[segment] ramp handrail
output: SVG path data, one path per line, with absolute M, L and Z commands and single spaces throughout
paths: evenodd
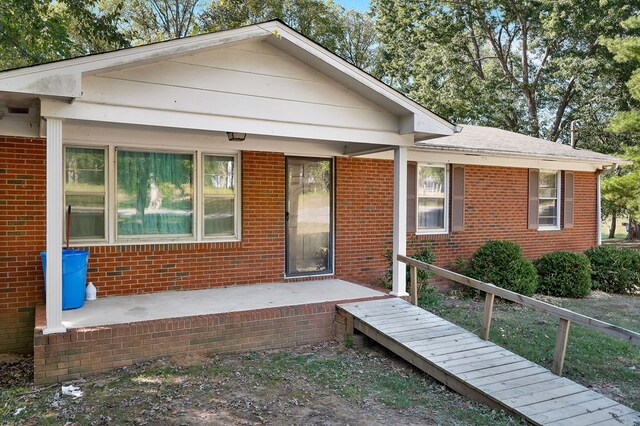
M 570 323 L 573 322 L 628 341 L 640 347 L 640 333 L 636 332 L 565 309 L 491 284 L 487 283 L 423 262 L 398 254 L 397 259 L 410 267 L 412 302 L 417 305 L 417 268 L 428 270 L 436 275 L 467 286 L 480 290 L 486 293 L 481 336 L 484 340 L 488 340 L 495 296 L 556 316 L 560 318 L 556 339 L 556 343 L 551 371 L 560 376 L 562 371 L 568 338 Z

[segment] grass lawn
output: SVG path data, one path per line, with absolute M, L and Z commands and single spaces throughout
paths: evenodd
M 563 372 L 564 376 L 633 408 L 640 412 L 640 348 L 622 340 L 582 326 L 572 324 Z M 559 318 L 506 302 L 499 302 L 494 307 L 490 340 L 513 352 L 547 368 L 551 367 Z M 601 292 L 594 292 L 586 299 L 570 299 L 536 296 L 545 301 L 634 331 L 640 331 L 640 296 L 609 295 Z M 425 308 L 477 334 L 480 330 L 484 302 L 448 297 Z

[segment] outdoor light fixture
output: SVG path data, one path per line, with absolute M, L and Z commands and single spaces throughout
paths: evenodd
M 246 133 L 232 132 L 226 132 L 228 137 L 228 140 L 231 141 L 244 141 L 246 137 Z

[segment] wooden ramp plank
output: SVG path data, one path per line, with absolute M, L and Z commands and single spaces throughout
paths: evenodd
M 400 299 L 380 299 L 378 300 L 338 305 L 338 310 L 353 319 L 354 328 L 363 333 L 454 390 L 496 408 L 501 408 L 512 414 L 520 415 L 533 424 L 565 424 L 569 425 L 594 424 L 631 424 L 640 419 L 639 413 L 567 379 L 556 376 L 548 370 L 490 342 L 486 341 L 456 325 Z

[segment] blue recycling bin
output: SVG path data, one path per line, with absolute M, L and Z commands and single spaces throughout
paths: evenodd
M 79 308 L 84 305 L 85 295 L 87 269 L 89 252 L 86 250 L 62 250 L 62 272 L 63 276 L 62 285 L 62 309 L 65 310 Z M 45 303 L 46 301 L 46 252 L 41 252 L 41 256 L 45 280 Z

